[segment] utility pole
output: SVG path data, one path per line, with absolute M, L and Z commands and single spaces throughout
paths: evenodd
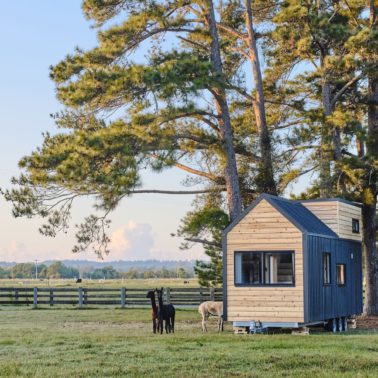
M 38 264 L 37 266 L 38 261 L 36 258 L 35 263 L 35 275 L 36 281 L 38 278 Z

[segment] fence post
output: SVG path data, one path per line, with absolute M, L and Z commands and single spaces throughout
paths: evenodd
M 215 291 L 214 287 L 211 287 L 210 290 L 210 301 L 215 301 Z
M 166 289 L 165 287 L 165 292 L 166 296 L 165 294 L 166 299 L 166 303 L 170 304 L 171 303 L 170 299 L 171 297 L 170 293 L 170 289 L 168 286 Z
M 50 306 L 53 306 L 54 296 L 53 289 L 50 289 L 50 293 L 49 302 Z
M 203 289 L 204 288 L 200 287 L 200 303 L 204 302 L 203 301 Z
M 33 290 L 33 308 L 37 308 L 38 302 L 38 288 L 34 287 Z
M 16 305 L 19 299 L 19 291 L 16 287 L 15 290 L 15 299 Z
M 88 288 L 84 288 L 83 291 L 84 292 L 83 299 L 83 304 L 86 305 L 87 305 L 88 299 Z
M 78 289 L 79 301 L 79 308 L 83 308 L 83 290 L 80 286 Z
M 126 289 L 127 288 L 123 287 L 121 289 L 121 308 L 125 308 L 126 304 Z

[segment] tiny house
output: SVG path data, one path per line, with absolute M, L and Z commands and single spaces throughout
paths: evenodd
M 249 327 L 257 322 L 264 327 L 286 327 L 295 328 L 321 323 L 333 325 L 333 330 L 346 328 L 347 318 L 362 312 L 361 211 L 359 205 L 339 199 L 293 201 L 269 195 L 263 194 L 237 219 L 223 233 L 224 319 L 233 322 L 234 326 Z

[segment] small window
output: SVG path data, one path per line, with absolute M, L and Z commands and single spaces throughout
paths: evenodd
M 280 252 L 276 251 L 272 252 L 265 251 L 263 252 L 235 252 L 235 284 L 250 285 L 290 285 L 294 284 L 294 256 L 293 252 L 288 252 L 284 251 Z
M 337 264 L 336 267 L 337 281 L 337 285 L 345 285 L 346 283 L 346 265 L 344 264 Z
M 323 282 L 326 286 L 327 285 L 331 284 L 331 254 L 329 253 L 323 253 Z
M 360 232 L 360 227 L 359 220 L 357 219 L 352 219 L 352 232 L 355 233 L 359 234 Z

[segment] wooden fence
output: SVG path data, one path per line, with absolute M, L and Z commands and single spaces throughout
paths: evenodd
M 91 306 L 114 305 L 123 308 L 130 306 L 150 306 L 150 301 L 146 296 L 148 289 L 128 288 L 67 288 L 19 288 L 5 287 L 0 289 L 0 305 L 31 305 L 34 307 L 41 305 L 73 305 L 83 309 L 87 305 Z M 222 301 L 222 288 L 200 288 L 164 288 L 164 302 L 173 304 L 177 306 L 196 306 L 205 301 L 211 300 Z

